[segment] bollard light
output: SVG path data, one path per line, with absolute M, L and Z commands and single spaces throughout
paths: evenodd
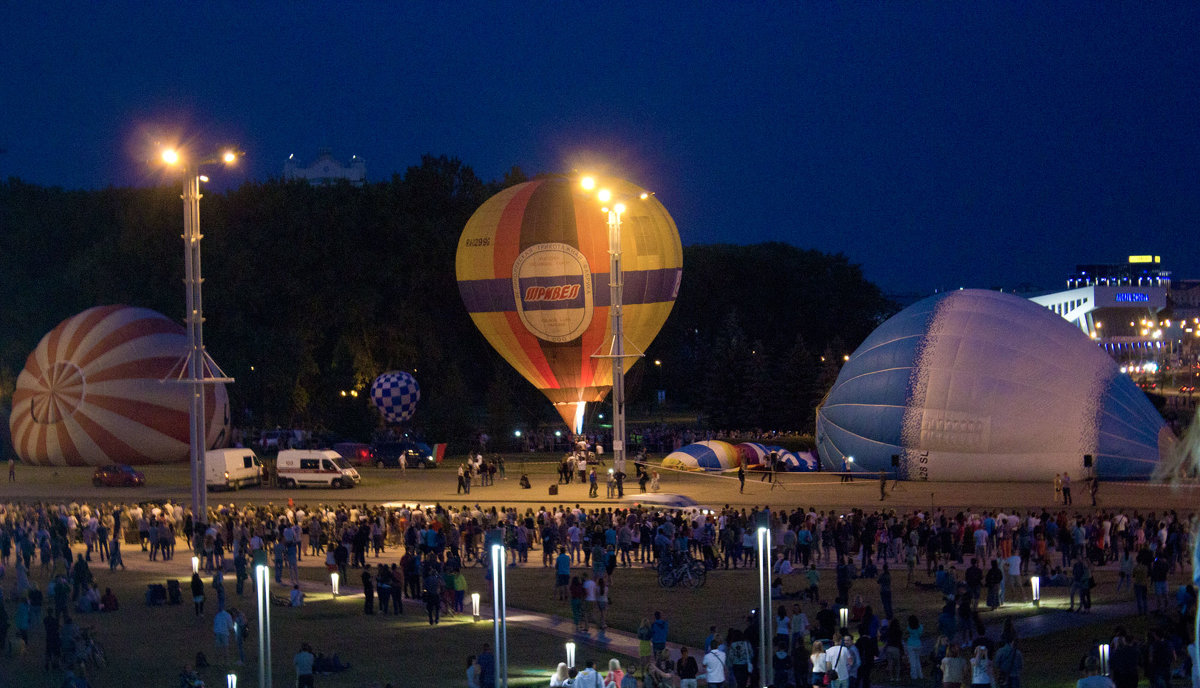
M 191 557 L 192 570 L 193 574 L 197 574 L 199 571 L 199 564 L 200 560 L 198 556 Z
M 1040 577 L 1036 576 L 1032 576 L 1030 580 L 1032 595 L 1032 600 L 1035 607 L 1040 607 Z
M 270 576 L 269 567 L 264 563 L 255 563 L 255 588 L 259 622 L 258 632 L 259 646 L 259 688 L 271 688 L 272 684 L 271 675 L 271 643 L 269 586 Z M 258 555 L 261 562 L 265 562 L 265 552 Z
M 480 621 L 480 593 L 475 592 L 471 594 L 471 601 L 473 613 L 473 621 L 476 622 Z
M 1107 642 L 1099 645 L 1100 670 L 1102 676 L 1109 676 L 1109 664 L 1110 646 Z
M 340 580 L 340 576 L 338 572 L 331 572 L 331 587 L 333 597 L 338 597 L 340 591 L 339 584 Z
M 227 688 L 236 688 L 237 684 L 237 675 L 234 673 L 229 673 L 226 678 L 227 684 Z
M 566 657 L 566 661 L 568 668 L 575 668 L 575 658 L 576 644 L 572 641 L 568 641 L 565 643 Z
M 839 610 L 839 628 L 849 628 L 849 610 L 845 607 L 841 607 Z

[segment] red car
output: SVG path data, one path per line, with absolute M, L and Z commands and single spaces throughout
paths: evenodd
M 137 487 L 146 485 L 144 474 L 125 464 L 113 464 L 96 468 L 92 481 L 94 486 L 122 487 L 121 486 Z

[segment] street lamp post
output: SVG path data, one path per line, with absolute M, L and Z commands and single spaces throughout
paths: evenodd
M 593 355 L 594 358 L 611 358 L 612 368 L 613 439 L 612 443 L 614 465 L 624 468 L 626 455 L 624 368 L 624 358 L 643 356 L 641 352 L 634 354 L 625 354 L 625 338 L 623 332 L 623 282 L 621 240 L 621 217 L 626 209 L 625 204 L 614 198 L 611 190 L 602 188 L 596 192 L 596 199 L 605 204 L 601 211 L 606 214 L 608 231 L 610 264 L 609 280 L 610 294 L 610 320 L 611 342 L 607 353 Z M 581 187 L 589 192 L 596 188 L 596 179 L 585 176 L 581 181 Z M 640 196 L 645 200 L 649 193 L 644 193 Z
M 503 530 L 497 529 L 489 532 L 486 542 L 491 558 L 493 597 L 492 601 L 493 613 L 496 668 L 494 675 L 494 688 L 507 688 L 507 672 L 508 666 L 506 612 L 506 549 L 503 538 Z
M 220 163 L 230 165 L 236 161 L 239 153 L 232 150 L 223 151 L 219 156 L 189 161 L 180 151 L 169 149 L 162 152 L 161 160 L 169 166 L 181 166 L 184 170 L 183 193 L 185 261 L 185 275 L 187 351 L 179 366 L 179 379 L 187 383 L 190 391 L 189 418 L 189 438 L 192 491 L 192 507 L 198 539 L 202 539 L 208 519 L 206 490 L 205 455 L 206 434 L 204 385 L 234 381 L 225 375 L 205 351 L 203 340 L 203 327 L 200 217 L 199 210 L 201 176 L 199 170 L 202 165 Z
M 259 688 L 271 688 L 272 684 L 271 669 L 271 643 L 269 586 L 270 574 L 264 554 L 261 558 L 261 563 L 255 562 L 255 588 L 259 622 L 258 634 L 259 644 Z
M 770 632 L 771 613 L 770 604 L 771 576 L 771 537 L 769 511 L 759 513 L 759 524 L 757 530 L 757 555 L 759 567 L 759 627 L 760 649 L 759 655 L 760 665 L 760 684 L 765 687 L 771 684 L 770 671 L 772 667 L 768 657 L 772 654 L 769 649 L 772 636 Z

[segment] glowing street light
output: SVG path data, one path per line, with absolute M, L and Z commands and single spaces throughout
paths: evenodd
M 1032 600 L 1035 607 L 1040 607 L 1040 576 L 1031 576 L 1030 580 L 1032 596 Z
M 568 641 L 565 643 L 566 661 L 568 668 L 575 668 L 576 644 L 572 641 Z
M 480 621 L 480 593 L 475 592 L 471 594 L 471 601 L 473 613 L 473 621 L 476 622 Z
M 208 521 L 205 462 L 206 434 L 203 385 L 232 382 L 208 355 L 203 344 L 202 278 L 200 244 L 201 240 L 199 204 L 200 200 L 201 166 L 215 163 L 234 164 L 240 155 L 239 151 L 228 148 L 209 158 L 189 159 L 185 151 L 169 147 L 160 152 L 161 162 L 171 167 L 181 167 L 184 172 L 182 200 L 184 204 L 185 284 L 186 303 L 185 314 L 188 348 L 185 356 L 178 365 L 178 380 L 187 382 L 190 388 L 189 427 L 193 517 L 196 522 L 197 551 Z
M 199 556 L 191 556 L 192 574 L 197 574 L 199 571 Z
M 339 584 L 340 580 L 340 576 L 338 572 L 331 572 L 331 589 L 333 597 L 337 597 L 340 593 L 340 588 Z
M 227 688 L 237 688 L 237 675 L 231 672 L 227 674 L 226 681 Z
M 1098 649 L 1100 664 L 1100 673 L 1104 676 L 1108 676 L 1110 667 L 1109 663 L 1110 655 L 1110 646 L 1107 642 L 1099 645 Z

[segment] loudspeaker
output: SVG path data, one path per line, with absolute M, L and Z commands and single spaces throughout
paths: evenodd
M 900 456 L 897 454 L 892 454 L 891 457 L 891 465 L 894 467 L 900 467 Z
M 1091 468 L 1093 465 L 1093 455 L 1089 454 L 1085 454 L 1083 458 L 1085 468 Z

